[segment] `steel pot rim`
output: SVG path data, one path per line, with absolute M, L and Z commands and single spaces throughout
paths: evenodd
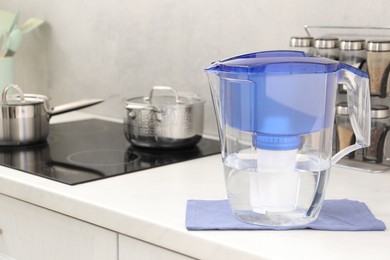
M 153 86 L 149 96 L 141 96 L 130 98 L 125 98 L 123 102 L 126 109 L 145 109 L 149 110 L 158 111 L 165 108 L 183 108 L 190 107 L 201 104 L 204 104 L 206 101 L 195 94 L 191 93 L 184 92 L 178 93 L 174 88 L 165 86 Z M 153 95 L 156 90 L 172 91 L 173 95 L 166 95 L 157 97 Z M 153 100 L 156 100 L 156 98 L 162 100 L 160 99 L 172 100 L 172 102 L 158 103 L 160 102 L 153 103 Z

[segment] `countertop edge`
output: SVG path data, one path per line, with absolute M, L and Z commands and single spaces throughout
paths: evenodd
M 188 256 L 201 259 L 217 259 L 221 258 L 226 259 L 267 259 L 239 248 L 235 248 L 221 243 L 216 243 L 214 240 L 208 239 L 203 235 L 210 231 L 189 231 L 184 227 L 180 229 L 164 225 L 154 221 L 141 219 L 133 215 L 129 215 L 122 212 L 106 208 L 94 202 L 81 200 L 63 193 L 59 193 L 55 191 L 26 183 L 15 178 L 8 178 L 0 173 L 0 194 L 61 214 L 74 218 L 93 225 L 144 241 L 145 242 Z M 44 197 L 50 197 L 50 201 L 43 201 Z M 16 170 L 6 169 L 13 172 L 20 173 Z M 81 207 L 84 210 L 74 210 Z M 148 230 L 154 230 L 150 233 L 146 232 Z M 161 239 L 161 234 L 163 234 L 164 239 Z M 0 170 L 4 168 L 4 166 L 0 166 Z M 34 176 L 30 176 L 34 178 L 41 178 Z M 202 250 L 197 250 L 197 248 L 202 248 Z M 22 192 L 17 192 L 21 190 L 25 190 Z M 156 232 L 159 235 L 155 237 Z

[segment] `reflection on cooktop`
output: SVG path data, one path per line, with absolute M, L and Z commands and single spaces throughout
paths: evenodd
M 101 167 L 115 165 L 125 165 L 131 163 L 139 159 L 139 156 L 131 152 L 131 156 L 126 156 L 127 151 L 110 149 L 99 149 L 97 150 L 89 150 L 77 152 L 69 155 L 67 158 L 68 161 L 77 165 L 93 166 L 97 166 Z
M 86 120 L 50 125 L 50 134 L 46 143 L 28 146 L 0 147 L 0 164 L 12 168 L 67 184 L 74 185 L 147 169 L 216 154 L 220 152 L 220 145 L 218 141 L 202 138 L 200 142 L 192 148 L 175 150 L 160 150 L 135 148 L 131 146 L 124 136 L 122 124 L 105 120 L 91 119 Z

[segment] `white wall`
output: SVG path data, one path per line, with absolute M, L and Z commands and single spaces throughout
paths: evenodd
M 387 0 L 340 0 L 336 1 L 324 0 L 140 0 L 11 0 L 0 0 L 0 9 L 13 11 L 20 10 L 22 22 L 30 17 L 38 17 L 47 20 L 46 24 L 38 30 L 26 35 L 16 58 L 15 78 L 17 83 L 30 92 L 39 92 L 51 96 L 54 105 L 86 97 L 104 97 L 108 100 L 101 105 L 87 109 L 91 112 L 121 118 L 124 113 L 122 98 L 147 95 L 152 85 L 169 85 L 183 91 L 194 92 L 207 100 L 205 118 L 205 132 L 216 134 L 215 120 L 206 76 L 202 69 L 212 61 L 234 55 L 253 51 L 288 48 L 289 37 L 295 35 L 305 35 L 303 25 L 390 26 L 390 5 Z

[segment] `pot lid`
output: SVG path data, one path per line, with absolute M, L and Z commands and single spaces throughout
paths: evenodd
M 40 104 L 44 102 L 48 102 L 48 99 L 44 99 L 39 95 L 34 97 L 31 93 L 31 96 L 25 97 L 22 101 L 19 95 L 15 95 L 9 96 L 5 102 L 2 99 L 1 104 L 4 105 L 27 105 Z
M 328 73 L 338 71 L 340 68 L 340 63 L 334 60 L 322 57 L 306 56 L 305 52 L 293 51 L 269 51 L 267 52 L 261 52 L 242 55 L 220 61 L 214 62 L 210 67 L 206 68 L 206 71 L 210 71 L 247 74 L 252 73 L 261 74 L 298 74 L 321 73 Z
M 159 108 L 177 106 L 189 106 L 200 103 L 204 103 L 205 101 L 199 98 L 196 94 L 190 93 L 178 93 L 175 89 L 171 87 L 161 86 L 154 86 L 150 92 L 149 96 L 145 97 L 140 97 L 130 98 L 125 101 L 126 108 L 143 108 L 147 107 L 154 108 Z M 164 91 L 164 94 L 156 94 L 156 91 Z
M 30 94 L 24 94 L 21 88 L 17 85 L 13 84 L 10 84 L 6 87 L 5 87 L 2 93 L 2 96 L 0 104 L 3 105 L 10 105 L 14 106 L 19 105 L 28 105 L 45 103 L 46 106 L 48 102 L 49 101 L 47 97 L 42 95 Z M 9 95 L 9 94 L 10 89 L 17 93 L 10 95 Z

